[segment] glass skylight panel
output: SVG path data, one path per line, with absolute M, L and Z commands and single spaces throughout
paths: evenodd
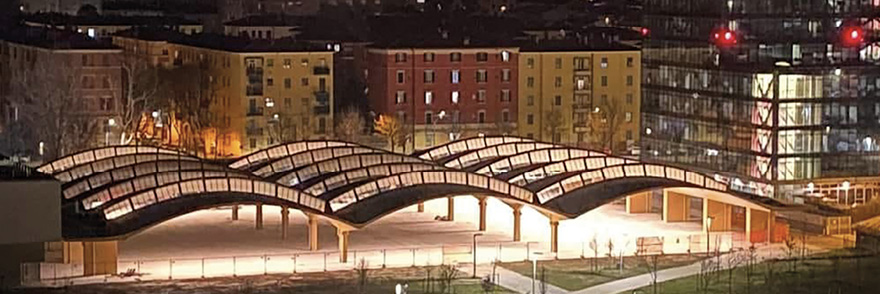
M 472 186 L 484 188 L 488 188 L 488 177 L 474 174 L 466 173 L 464 174 L 467 174 L 468 180 L 468 184 Z
M 627 177 L 640 177 L 645 175 L 645 173 L 643 165 L 626 165 L 625 167 L 624 165 L 624 170 Z
M 562 189 L 559 183 L 556 183 L 540 191 L 537 195 L 540 202 L 544 203 L 557 197 L 562 194 Z

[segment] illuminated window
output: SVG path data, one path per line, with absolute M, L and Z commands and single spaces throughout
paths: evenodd
M 425 70 L 424 73 L 424 82 L 427 83 L 434 83 L 434 80 L 435 74 L 433 70 Z
M 396 104 L 401 104 L 406 103 L 406 92 L 404 91 L 397 91 L 396 94 Z
M 510 90 L 508 89 L 502 89 L 501 92 L 501 102 L 510 102 L 511 100 Z
M 488 60 L 488 54 L 484 52 L 480 52 L 476 54 L 476 60 L 479 62 L 484 62 Z
M 480 103 L 485 103 L 486 99 L 486 90 L 478 90 L 477 95 L 477 101 Z
M 460 97 L 459 91 L 452 91 L 451 96 L 451 101 L 453 104 L 457 104 L 459 101 L 459 95 Z
M 502 81 L 507 82 L 509 82 L 511 77 L 511 74 L 510 69 L 502 69 Z
M 461 60 L 461 53 L 459 52 L 452 52 L 454 53 L 450 53 L 450 61 L 453 62 L 460 62 Z
M 433 100 L 433 92 L 431 91 L 425 91 L 424 96 L 426 106 L 432 104 Z
M 603 57 L 601 58 L 600 67 L 603 68 L 607 68 L 608 66 L 608 59 L 607 57 Z
M 451 71 L 451 83 L 454 84 L 458 84 L 460 81 L 460 70 L 456 69 L 455 69 Z
M 480 69 L 482 70 L 477 70 L 476 78 L 476 82 L 481 83 L 486 83 L 488 79 L 488 75 L 487 70 L 486 70 Z
M 398 63 L 402 62 L 406 62 L 406 54 L 404 53 L 396 53 L 395 56 L 395 62 L 399 62 Z
M 424 53 L 424 61 L 427 62 L 433 62 L 434 60 L 434 53 L 433 53 L 427 52 L 429 53 Z
M 501 52 L 501 57 L 502 61 L 507 62 L 509 61 L 510 57 L 510 52 L 509 52 L 505 50 Z

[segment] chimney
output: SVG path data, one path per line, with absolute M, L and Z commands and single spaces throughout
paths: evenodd
M 465 37 L 463 40 L 463 45 L 466 46 L 470 45 L 470 39 L 469 37 Z

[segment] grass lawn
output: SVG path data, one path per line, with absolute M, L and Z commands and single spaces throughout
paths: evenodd
M 608 258 L 599 258 L 596 262 L 597 271 L 592 271 L 593 259 L 539 261 L 537 265 L 538 276 L 544 267 L 547 283 L 570 291 L 578 290 L 615 280 L 650 272 L 644 257 L 624 257 L 625 268 L 620 272 L 617 267 L 618 258 L 612 261 Z M 658 257 L 658 270 L 692 264 L 697 262 L 700 258 L 684 255 L 667 255 Z M 514 263 L 503 263 L 498 265 L 527 277 L 532 277 L 532 262 L 516 262 Z
M 347 271 L 290 275 L 274 275 L 166 281 L 153 281 L 96 285 L 85 285 L 56 289 L 34 288 L 0 290 L 0 293 L 45 294 L 60 293 L 69 294 L 153 294 L 157 293 L 194 294 L 284 294 L 292 293 L 303 294 L 388 294 L 393 293 L 397 284 L 408 284 L 408 294 L 441 294 L 439 282 L 434 280 L 432 288 L 427 287 L 424 281 L 428 268 L 420 267 L 369 270 L 367 283 L 362 292 L 357 285 L 357 274 L 353 271 Z M 452 289 L 447 289 L 446 293 L 465 294 L 484 294 L 480 279 L 457 279 L 452 282 Z M 505 294 L 515 293 L 497 286 L 494 293 Z M 436 280 L 438 271 L 433 268 L 432 273 Z M 466 277 L 462 272 L 458 277 Z
M 758 264 L 753 267 L 753 273 L 749 276 L 745 267 L 740 267 L 734 270 L 732 276 L 726 271 L 713 275 L 708 289 L 698 290 L 699 277 L 695 276 L 659 283 L 657 293 L 693 294 L 702 293 L 739 293 L 760 294 L 805 293 L 880 293 L 880 280 L 876 275 L 880 270 L 880 256 L 853 258 L 854 254 L 846 252 L 838 252 L 843 256 L 839 259 L 825 256 L 796 263 L 785 261 L 774 261 Z M 653 288 L 649 286 L 629 293 L 654 293 Z

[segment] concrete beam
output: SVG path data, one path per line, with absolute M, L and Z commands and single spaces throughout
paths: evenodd
M 337 227 L 337 234 L 339 250 L 339 263 L 347 263 L 347 253 L 349 245 L 349 237 L 350 231 L 345 230 L 341 228 Z
M 682 222 L 688 220 L 688 214 L 690 203 L 689 197 L 683 194 L 672 192 L 667 189 L 663 189 L 663 218 L 664 222 Z
M 636 213 L 647 213 L 651 212 L 651 192 L 645 192 L 632 195 L 626 197 L 626 212 L 631 214 Z
M 477 197 L 478 201 L 479 209 L 479 231 L 486 231 L 486 225 L 487 203 L 487 198 L 485 197 Z
M 255 220 L 255 229 L 260 231 L 263 227 L 263 217 L 262 204 L 258 203 L 254 206 L 256 207 Z
M 513 209 L 512 214 L 513 212 L 513 241 L 517 241 L 515 242 L 521 241 L 521 210 L 523 206 L 521 204 L 517 205 L 511 205 L 512 209 Z

